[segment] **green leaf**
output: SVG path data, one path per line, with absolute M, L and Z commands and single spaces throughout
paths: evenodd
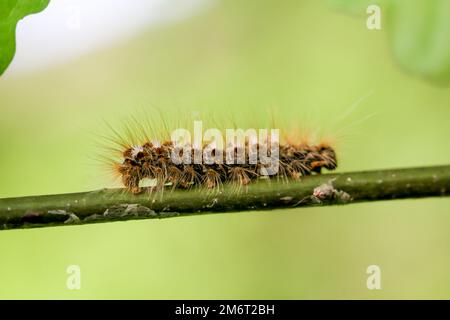
M 30 14 L 36 13 L 41 11 L 47 7 L 49 0 L 1 0 L 0 3 L 0 74 L 1 76 L 12 60 L 15 52 L 15 33 L 17 22 L 21 19 Z
M 450 1 L 446 0 L 428 0 L 412 1 L 398 0 L 391 3 L 388 13 L 388 35 L 394 54 L 398 59 L 401 65 L 406 69 L 430 79 L 441 82 L 450 82 Z
M 413 1 L 407 0 L 384 1 L 354 0 L 327 0 L 330 4 L 339 9 L 354 14 L 365 15 L 367 6 L 372 3 L 379 3 L 382 10 L 382 29 L 386 29 L 392 52 L 404 69 L 433 81 L 449 84 L 450 80 L 450 0 L 417 0 Z

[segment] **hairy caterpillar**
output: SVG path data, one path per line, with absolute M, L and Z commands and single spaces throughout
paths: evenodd
M 213 190 L 219 190 L 223 184 L 232 184 L 239 189 L 260 178 L 273 179 L 299 179 L 303 176 L 321 173 L 322 168 L 333 170 L 337 165 L 337 160 L 334 148 L 326 143 L 311 144 L 304 141 L 275 143 L 272 136 L 265 135 L 263 141 L 259 141 L 250 135 L 244 135 L 244 141 L 222 143 L 217 144 L 217 138 L 225 130 L 216 130 L 215 139 L 194 143 L 190 141 L 179 144 L 175 139 L 166 137 L 158 141 L 150 138 L 147 131 L 141 126 L 142 135 L 140 139 L 128 137 L 132 142 L 121 136 L 120 149 L 120 156 L 112 162 L 114 171 L 120 178 L 123 185 L 131 192 L 135 194 L 141 193 L 145 189 L 152 190 L 161 190 L 166 186 L 181 189 L 187 189 L 195 187 L 202 187 Z M 277 171 L 267 174 L 268 163 L 251 157 L 264 149 L 272 161 L 276 162 Z M 174 161 L 174 154 L 178 154 L 183 159 L 187 159 L 191 161 L 186 162 Z M 153 181 L 153 187 L 143 187 L 143 181 Z M 273 146 L 277 148 L 275 158 Z M 269 151 L 267 145 L 271 146 Z

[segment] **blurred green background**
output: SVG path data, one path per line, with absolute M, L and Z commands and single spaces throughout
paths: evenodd
M 361 170 L 447 164 L 450 158 L 450 88 L 440 81 L 406 70 L 396 57 L 388 22 L 379 32 L 366 29 L 366 13 L 352 15 L 330 1 L 215 1 L 209 8 L 181 21 L 152 28 L 112 46 L 81 57 L 69 63 L 34 73 L 0 78 L 0 197 L 73 192 L 94 189 L 112 185 L 92 156 L 95 151 L 94 135 L 101 129 L 103 119 L 117 123 L 141 109 L 157 106 L 169 119 L 181 111 L 233 116 L 250 122 L 272 108 L 279 118 L 324 129 L 338 136 L 339 171 Z M 134 221 L 82 226 L 0 232 L 0 298 L 131 298 L 135 299 L 258 298 L 292 299 L 313 298 L 450 298 L 450 200 L 445 198 L 383 202 L 345 206 L 199 216 L 164 220 Z M 382 273 L 382 290 L 368 290 L 366 268 L 373 264 L 379 265 Z M 68 290 L 66 268 L 73 263 L 81 267 L 81 290 Z M 443 37 L 437 47 L 448 47 L 448 38 Z M 422 16 L 413 9 L 413 18 Z

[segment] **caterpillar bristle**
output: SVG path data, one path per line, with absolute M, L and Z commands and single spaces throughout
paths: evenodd
M 258 153 L 261 147 L 265 147 L 269 158 L 273 157 L 272 150 L 267 150 L 267 145 L 272 144 L 272 130 L 256 133 L 257 139 L 253 140 L 248 134 L 244 141 L 218 144 L 210 135 L 203 136 L 203 126 L 200 132 L 202 137 L 200 144 L 195 141 L 195 127 L 198 117 L 190 118 L 182 112 L 169 122 L 161 110 L 154 113 L 131 118 L 121 129 L 107 123 L 108 135 L 102 135 L 103 153 L 97 158 L 111 170 L 128 192 L 135 194 L 146 192 L 162 194 L 163 190 L 188 189 L 195 188 L 208 193 L 220 192 L 227 185 L 232 192 L 240 193 L 256 180 L 279 181 L 285 183 L 313 174 L 319 174 L 324 170 L 334 170 L 338 164 L 333 139 L 317 138 L 323 136 L 316 130 L 311 130 L 299 125 L 292 126 L 292 121 L 283 125 L 278 138 L 274 140 L 277 146 L 276 162 L 277 168 L 276 172 L 267 173 L 267 163 L 259 161 L 252 162 L 249 155 L 253 152 Z M 185 154 L 185 149 L 181 150 L 180 157 L 188 156 L 195 161 L 190 163 L 174 163 L 171 156 L 180 141 L 173 140 L 171 129 L 182 124 L 194 138 L 194 142 L 188 139 L 189 151 Z M 250 117 L 243 117 L 228 121 L 223 119 L 231 116 L 228 114 L 217 119 L 207 119 L 206 123 L 215 125 L 220 128 L 233 128 L 237 131 L 242 121 L 259 122 L 264 120 Z M 224 137 L 229 129 L 215 129 Z M 230 153 L 235 160 L 239 159 L 242 161 L 228 162 L 227 158 Z M 224 155 L 223 161 L 217 161 L 216 155 Z M 272 124 L 266 123 L 272 128 L 276 127 L 272 114 Z M 201 163 L 194 160 L 199 152 Z M 203 152 L 209 148 L 209 157 Z

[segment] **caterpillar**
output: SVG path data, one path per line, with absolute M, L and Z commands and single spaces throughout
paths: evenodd
M 120 178 L 122 183 L 128 191 L 137 195 L 147 189 L 152 190 L 161 190 L 168 186 L 174 189 L 187 189 L 198 187 L 214 190 L 219 190 L 223 185 L 231 184 L 239 189 L 259 179 L 292 179 L 297 180 L 304 176 L 321 173 L 322 169 L 333 170 L 337 167 L 337 159 L 335 149 L 327 143 L 323 142 L 315 144 L 311 144 L 304 141 L 280 143 L 266 133 L 258 142 L 254 135 L 244 135 L 244 140 L 218 144 L 216 139 L 195 144 L 185 139 L 183 143 L 167 138 L 159 141 L 150 139 L 146 131 L 142 136 L 140 143 L 120 143 L 120 157 L 113 161 L 113 169 Z M 263 149 L 271 163 L 257 159 Z M 143 187 L 143 181 L 153 181 L 153 187 Z M 274 163 L 276 170 L 268 174 L 267 169 Z M 221 136 L 221 131 L 216 131 L 216 138 Z

